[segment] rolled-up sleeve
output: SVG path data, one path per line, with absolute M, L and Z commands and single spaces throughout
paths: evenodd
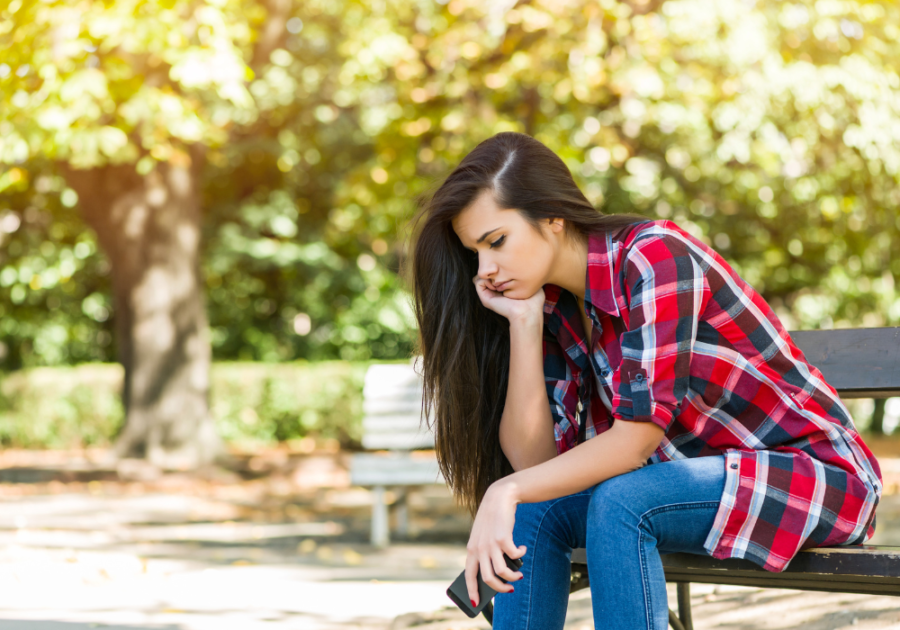
M 621 337 L 622 363 L 613 378 L 614 396 L 612 403 L 614 419 L 654 423 L 667 432 L 688 390 L 692 350 L 696 339 L 698 318 L 704 310 L 709 296 L 705 262 L 702 253 L 692 250 L 691 244 L 680 235 L 671 232 L 664 234 L 651 234 L 636 240 L 625 255 L 621 273 L 629 308 L 626 320 L 626 330 Z

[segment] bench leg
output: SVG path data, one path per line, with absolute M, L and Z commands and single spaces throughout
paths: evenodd
M 371 527 L 371 542 L 373 546 L 383 548 L 388 546 L 389 542 L 389 532 L 388 511 L 385 499 L 385 486 L 375 486 L 373 489 L 373 507 Z
M 677 582 L 678 617 L 684 630 L 693 630 L 691 609 L 690 590 L 690 582 Z
M 679 619 L 676 613 L 670 608 L 668 612 L 669 618 L 669 626 L 674 630 L 686 630 Z
M 405 489 L 401 493 L 394 507 L 397 517 L 396 521 L 397 525 L 396 530 L 399 536 L 403 538 L 407 538 L 409 533 L 409 513 L 408 500 L 409 490 Z

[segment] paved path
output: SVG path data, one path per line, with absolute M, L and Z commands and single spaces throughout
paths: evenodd
M 456 508 L 446 489 L 433 487 L 419 494 L 412 506 L 411 538 L 380 551 L 368 545 L 368 492 L 346 486 L 310 488 L 296 482 L 296 477 L 274 475 L 263 480 L 199 482 L 170 475 L 150 484 L 119 481 L 0 483 L 0 630 L 86 630 L 90 628 L 190 630 L 308 630 L 372 630 L 489 628 L 483 618 L 469 620 L 446 598 L 445 589 L 463 568 L 470 519 Z M 692 589 L 696 629 L 725 628 L 733 630 L 803 628 L 818 630 L 900 628 L 900 599 L 697 585 Z M 900 544 L 900 517 L 900 494 L 886 497 L 879 511 L 879 543 Z M 565 627 L 569 630 L 593 629 L 589 590 L 573 594 Z M 675 608 L 675 591 L 670 587 L 670 605 Z

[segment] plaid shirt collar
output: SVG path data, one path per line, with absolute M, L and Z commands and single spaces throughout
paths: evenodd
M 617 259 L 621 253 L 621 241 L 614 239 L 611 233 L 589 234 L 588 239 L 588 250 L 584 299 L 586 308 L 590 314 L 589 305 L 612 316 L 621 316 L 621 308 L 617 301 L 614 288 Z M 553 330 L 557 329 L 559 325 L 558 318 L 571 317 L 575 313 L 568 313 L 559 303 L 565 290 L 558 285 L 548 284 L 544 286 L 545 296 L 544 312 L 549 318 L 548 323 L 554 323 Z

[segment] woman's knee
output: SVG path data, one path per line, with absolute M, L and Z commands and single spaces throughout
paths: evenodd
M 620 504 L 627 501 L 627 497 L 634 494 L 634 485 L 633 476 L 629 473 L 625 473 L 605 480 L 595 487 L 591 499 L 591 509 L 599 508 L 604 505 L 615 504 Z
M 626 473 L 608 479 L 597 485 L 592 493 L 588 510 L 588 516 L 589 522 L 598 523 L 604 523 L 604 528 L 618 525 L 627 526 L 632 526 L 638 523 L 647 499 L 642 482 L 631 473 Z
M 590 499 L 590 491 L 586 490 L 575 494 L 546 501 L 534 503 L 522 503 L 517 505 L 515 518 L 514 533 L 514 539 L 517 544 L 522 544 L 519 539 L 526 534 L 535 534 L 541 532 L 547 535 L 553 535 L 568 541 L 576 541 L 582 537 L 586 517 L 587 505 Z
M 516 506 L 515 519 L 515 525 L 517 528 L 527 526 L 531 526 L 540 522 L 550 508 L 552 502 L 546 501 L 537 503 L 521 503 Z

